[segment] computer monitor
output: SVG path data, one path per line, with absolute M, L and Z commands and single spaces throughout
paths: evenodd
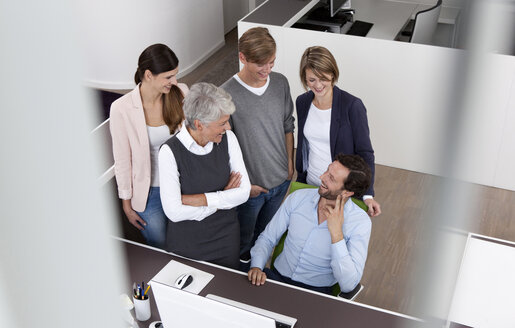
M 275 321 L 270 318 L 229 305 L 161 283 L 155 281 L 151 281 L 152 290 L 159 312 L 162 323 L 165 328 L 172 327 L 195 327 L 238 328 L 242 327 L 251 328 L 276 328 Z
M 331 17 L 334 17 L 340 9 L 350 9 L 351 7 L 351 0 L 329 0 L 330 13 Z

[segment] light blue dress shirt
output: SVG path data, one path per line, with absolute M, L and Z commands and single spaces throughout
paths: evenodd
M 273 249 L 285 231 L 288 230 L 283 252 L 277 257 L 274 265 L 281 275 L 312 286 L 330 286 L 338 282 L 343 292 L 349 292 L 358 284 L 362 276 L 366 260 L 371 230 L 371 221 L 367 214 L 350 199 L 344 204 L 344 219 L 343 230 L 344 240 L 332 244 L 326 220 L 319 226 L 317 210 L 320 197 L 317 189 L 302 189 L 293 193 L 286 199 L 265 229 L 260 235 L 251 251 L 251 267 L 257 267 L 263 269 Z

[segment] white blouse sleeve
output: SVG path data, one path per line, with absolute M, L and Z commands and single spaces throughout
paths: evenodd
M 177 164 L 174 155 L 169 146 L 165 144 L 160 148 L 158 163 L 159 161 L 160 196 L 164 212 L 171 221 L 177 222 L 187 220 L 195 220 L 199 221 L 216 212 L 216 208 L 204 206 L 197 207 L 185 205 L 182 204 L 181 193 L 181 189 Z
M 247 201 L 249 197 L 251 187 L 250 182 L 243 159 L 241 150 L 237 139 L 235 135 L 232 131 L 228 130 L 226 132 L 228 140 L 228 149 L 230 166 L 231 172 L 237 172 L 241 174 L 241 183 L 239 187 L 215 192 L 205 193 L 207 201 L 208 207 L 212 207 L 218 209 L 231 209 Z

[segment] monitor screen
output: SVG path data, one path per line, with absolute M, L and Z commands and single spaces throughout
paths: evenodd
M 330 7 L 330 11 L 331 17 L 335 16 L 337 12 L 341 9 L 350 9 L 351 7 L 351 0 L 329 0 Z
M 276 326 L 274 320 L 245 310 L 210 299 L 154 281 L 151 281 L 152 290 L 162 323 L 165 328 L 170 327 L 203 327 L 226 328 L 239 328 L 243 327 L 250 328 L 271 328 Z

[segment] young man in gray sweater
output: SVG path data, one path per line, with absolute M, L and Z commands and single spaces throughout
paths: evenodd
M 240 224 L 240 253 L 241 269 L 246 270 L 250 261 L 250 250 L 259 235 L 264 229 L 280 206 L 285 195 L 294 172 L 293 155 L 293 133 L 294 127 L 293 104 L 287 79 L 281 73 L 271 72 L 276 56 L 276 43 L 266 28 L 256 27 L 245 32 L 238 41 L 239 58 L 243 65 L 242 70 L 223 84 L 222 88 L 231 94 L 236 110 L 231 117 L 231 126 L 239 141 L 251 184 L 250 200 L 238 207 L 238 216 Z

